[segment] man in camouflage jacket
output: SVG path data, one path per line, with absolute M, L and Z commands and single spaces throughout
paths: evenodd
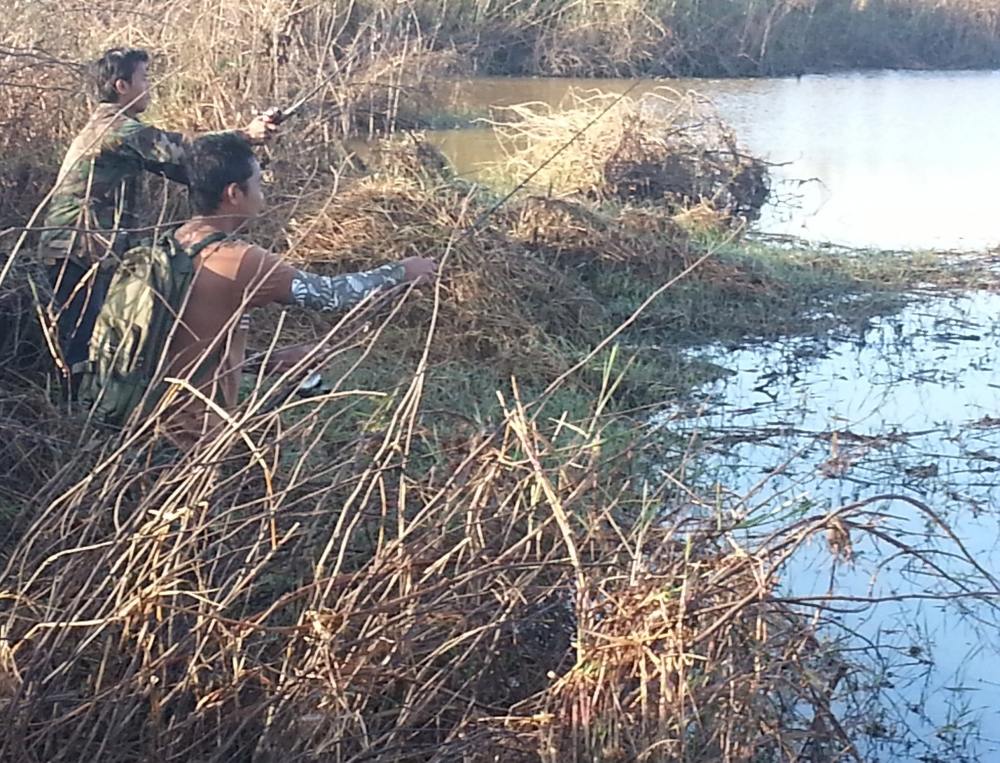
M 150 231 L 137 230 L 141 175 L 148 171 L 184 184 L 188 182 L 182 162 L 189 143 L 181 134 L 164 131 L 141 122 L 139 117 L 149 104 L 148 55 L 144 50 L 115 48 L 106 52 L 94 66 L 100 103 L 68 150 L 48 205 L 40 242 L 40 255 L 49 269 L 58 317 L 59 342 L 67 372 L 87 358 L 87 344 L 118 256 Z M 261 142 L 274 127 L 265 117 L 258 117 L 242 132 L 252 141 Z

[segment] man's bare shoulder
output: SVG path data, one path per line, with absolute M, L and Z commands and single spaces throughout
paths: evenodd
M 206 248 L 205 253 L 213 255 L 244 256 L 248 253 L 253 253 L 253 256 L 259 256 L 259 253 L 265 253 L 263 249 L 249 241 L 233 234 L 225 234 L 226 238 Z M 225 232 L 201 223 L 186 223 L 175 231 L 174 236 L 178 242 L 187 249 L 191 248 L 211 237 Z

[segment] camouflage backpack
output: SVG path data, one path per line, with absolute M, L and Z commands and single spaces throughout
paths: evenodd
M 128 250 L 118 265 L 97 318 L 89 344 L 89 351 L 80 388 L 80 399 L 91 406 L 97 418 L 107 424 L 121 426 L 141 403 L 144 410 L 150 410 L 164 394 L 165 386 L 156 376 L 175 325 L 194 277 L 194 258 L 204 249 L 225 239 L 227 234 L 215 232 L 188 249 L 180 245 L 171 233 Z

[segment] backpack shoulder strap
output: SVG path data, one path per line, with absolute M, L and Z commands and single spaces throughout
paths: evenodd
M 189 247 L 184 247 L 176 238 L 174 233 L 166 233 L 160 240 L 163 247 L 169 252 L 171 257 L 173 257 L 180 253 L 186 254 L 189 259 L 193 259 L 205 249 L 213 245 L 221 242 L 229 238 L 229 235 L 220 231 L 215 231 L 195 243 Z
M 229 238 L 229 235 L 220 231 L 216 231 L 197 242 L 187 249 L 187 253 L 192 259 L 208 247 L 221 242 Z

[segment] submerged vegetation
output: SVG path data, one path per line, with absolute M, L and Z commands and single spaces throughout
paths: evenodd
M 631 6 L 390 6 L 140 2 L 125 10 L 19 0 L 0 44 L 0 234 L 5 270 L 0 292 L 0 713 L 0 759 L 15 761 L 617 761 L 859 760 L 862 739 L 884 744 L 907 733 L 883 717 L 865 656 L 826 597 L 789 599 L 780 584 L 800 547 L 827 544 L 829 565 L 846 564 L 852 543 L 883 538 L 886 502 L 905 500 L 929 525 L 941 520 L 921 502 L 886 495 L 833 506 L 788 499 L 754 515 L 741 497 L 698 481 L 684 436 L 649 415 L 724 370 L 689 360 L 680 350 L 693 343 L 814 333 L 898 308 L 914 283 L 960 285 L 978 275 L 932 255 L 825 252 L 750 239 L 745 229 L 767 193 L 767 167 L 740 151 L 733 135 L 695 99 L 670 93 L 644 101 L 580 94 L 574 111 L 558 116 L 525 105 L 498 124 L 515 176 L 526 176 L 561 152 L 530 185 L 501 206 L 497 192 L 457 178 L 442 155 L 415 134 L 382 139 L 365 164 L 347 153 L 342 138 L 414 122 L 428 78 L 470 59 L 489 69 L 576 72 L 569 49 L 594 72 L 677 64 L 644 45 Z M 219 128 L 255 105 L 283 102 L 332 71 L 340 72 L 267 156 L 273 208 L 256 235 L 292 260 L 335 273 L 415 254 L 439 259 L 442 277 L 433 290 L 389 295 L 338 320 L 275 310 L 254 315 L 253 349 L 325 337 L 310 359 L 280 376 L 252 376 L 224 434 L 171 459 L 159 448 L 156 418 L 120 433 L 96 431 L 51 388 L 32 277 L 30 221 L 86 103 L 77 93 L 79 59 L 123 36 L 154 48 L 162 61 L 158 118 L 186 128 Z M 745 47 L 760 72 L 806 13 L 816 26 L 838 3 L 773 5 L 763 40 L 743 8 Z M 677 23 L 641 13 L 670 44 L 710 28 L 702 14 L 738 12 L 740 3 L 672 3 Z M 955 590 L 977 597 L 993 580 L 957 541 L 951 555 L 966 567 Z M 897 543 L 894 551 L 950 583 L 931 552 Z M 290 394 L 308 370 L 321 369 L 328 389 L 308 400 Z M 167 220 L 183 216 L 183 199 L 154 183 L 152 197 Z M 956 35 L 962 15 L 916 3 L 904 19 L 951 18 Z M 892 2 L 840 8 L 846 20 L 891 12 Z M 73 35 L 45 24 L 57 10 L 75 19 Z M 691 45 L 690 67 L 708 52 Z

